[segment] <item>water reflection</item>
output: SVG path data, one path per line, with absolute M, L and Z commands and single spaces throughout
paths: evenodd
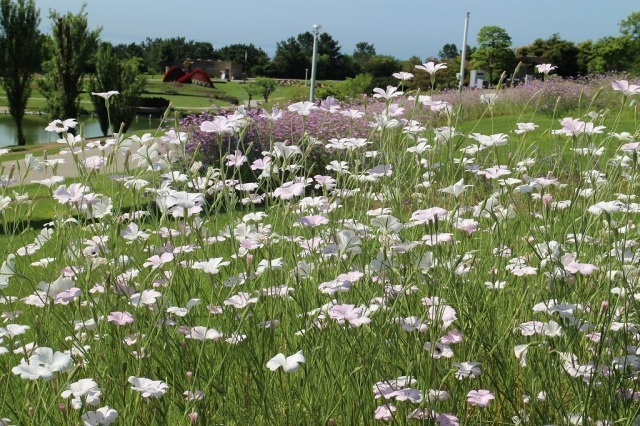
M 38 144 L 54 142 L 58 139 L 57 134 L 45 131 L 45 127 L 49 124 L 48 116 L 28 115 L 24 119 L 24 132 L 28 144 Z M 17 144 L 17 133 L 15 123 L 10 114 L 0 114 L 0 148 Z M 83 133 L 86 138 L 97 137 L 102 137 L 102 133 L 98 122 L 96 118 L 85 118 L 79 121 L 82 125 Z M 128 132 L 139 130 L 152 129 L 157 129 L 162 121 L 158 118 L 138 117 L 129 128 Z

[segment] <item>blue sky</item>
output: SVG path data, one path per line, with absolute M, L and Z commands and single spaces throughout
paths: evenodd
M 252 43 L 273 56 L 277 42 L 310 30 L 313 24 L 318 23 L 339 42 L 344 53 L 352 53 L 356 43 L 364 41 L 374 44 L 378 53 L 392 55 L 402 59 L 415 55 L 420 57 L 435 56 L 445 43 L 454 43 L 461 48 L 466 11 L 470 12 L 469 45 L 475 45 L 478 31 L 483 26 L 496 25 L 504 28 L 512 38 L 514 47 L 528 44 L 537 38 L 547 38 L 557 31 L 563 39 L 579 42 L 589 39 L 596 40 L 606 35 L 619 36 L 619 22 L 635 11 L 640 11 L 640 3 L 636 0 L 417 0 L 227 0 L 221 1 L 113 0 L 36 0 L 36 5 L 41 11 L 43 32 L 50 32 L 49 10 L 78 12 L 86 1 L 90 28 L 103 26 L 102 39 L 117 43 L 140 42 L 147 38 L 184 36 L 187 40 L 207 41 L 218 47 L 234 43 Z

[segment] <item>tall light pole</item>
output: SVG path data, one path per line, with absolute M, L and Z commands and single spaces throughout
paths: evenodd
M 461 60 L 460 74 L 459 87 L 460 92 L 462 91 L 464 82 L 464 75 L 466 56 L 467 39 L 469 19 L 470 14 L 471 13 L 467 12 L 465 20 L 465 25 L 463 37 L 463 44 Z
M 316 75 L 317 61 L 318 39 L 321 27 L 318 23 L 313 26 L 313 32 L 314 38 L 313 49 L 312 64 L 311 75 L 310 102 L 315 102 L 315 91 Z

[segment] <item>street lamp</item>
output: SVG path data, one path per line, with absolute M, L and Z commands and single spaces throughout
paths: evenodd
M 309 71 L 307 67 L 305 70 L 305 88 L 307 87 L 308 83 L 308 71 Z
M 316 78 L 317 58 L 318 42 L 318 38 L 321 28 L 320 24 L 314 24 L 313 27 L 313 33 L 314 37 L 313 50 L 312 62 L 311 79 L 310 102 L 315 102 L 315 86 Z

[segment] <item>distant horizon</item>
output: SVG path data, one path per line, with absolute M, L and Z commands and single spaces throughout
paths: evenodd
M 147 39 L 183 37 L 187 40 L 210 42 L 216 49 L 232 44 L 251 44 L 262 49 L 273 59 L 277 43 L 312 29 L 312 25 L 317 23 L 340 44 L 342 54 L 352 54 L 356 43 L 365 41 L 374 45 L 378 55 L 391 55 L 403 61 L 414 55 L 422 58 L 435 57 L 447 42 L 461 48 L 466 12 L 470 13 L 468 44 L 475 47 L 478 32 L 483 26 L 494 25 L 504 28 L 513 40 L 512 49 L 531 44 L 536 38 L 547 39 L 557 32 L 562 39 L 577 43 L 589 40 L 595 41 L 606 36 L 620 36 L 619 23 L 635 11 L 640 10 L 640 5 L 627 0 L 608 0 L 606 8 L 600 0 L 540 0 L 535 3 L 518 0 L 493 0 L 491 7 L 480 7 L 475 0 L 451 0 L 443 4 L 434 1 L 396 0 L 392 10 L 381 0 L 352 0 L 348 1 L 326 0 L 314 3 L 314 7 L 302 6 L 300 0 L 245 0 L 241 8 L 226 3 L 200 6 L 202 13 L 193 13 L 194 8 L 181 8 L 167 1 L 138 0 L 134 3 L 123 0 L 112 0 L 108 2 L 94 0 L 85 2 L 90 28 L 102 27 L 101 39 L 116 44 L 141 43 Z M 79 13 L 84 0 L 66 0 L 62 6 L 58 0 L 35 0 L 42 17 L 41 31 L 51 33 L 49 10 L 55 10 L 60 13 Z

